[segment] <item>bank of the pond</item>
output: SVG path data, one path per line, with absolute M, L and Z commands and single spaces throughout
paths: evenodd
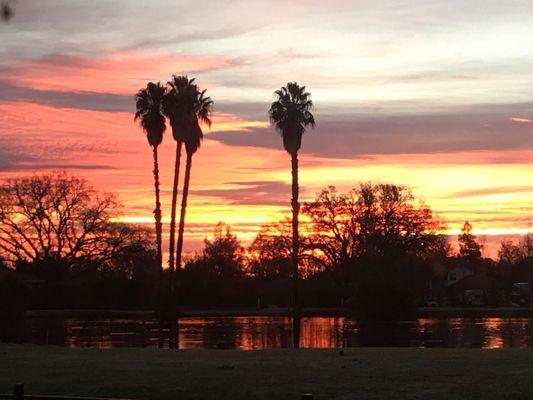
M 481 350 L 451 349 L 397 349 L 369 348 L 347 349 L 342 357 L 337 350 L 269 350 L 249 352 L 220 350 L 195 350 L 179 351 L 144 349 L 117 349 L 113 350 L 71 349 L 30 345 L 0 344 L 0 392 L 9 392 L 14 382 L 25 382 L 27 394 L 47 394 L 121 397 L 143 399 L 213 399 L 222 400 L 299 399 L 301 394 L 307 392 L 313 393 L 316 399 L 492 399 L 533 397 L 531 378 L 533 374 L 533 349 Z
M 416 317 L 423 318 L 488 318 L 492 317 L 499 318 L 528 318 L 533 317 L 533 310 L 529 308 L 490 308 L 478 307 L 474 308 L 464 307 L 427 307 L 418 309 Z M 78 318 L 118 318 L 122 317 L 135 318 L 151 318 L 155 316 L 152 310 L 122 309 L 65 310 L 60 309 L 56 310 L 30 310 L 26 312 L 26 317 L 55 317 Z M 238 317 L 261 316 L 286 316 L 291 315 L 290 309 L 281 307 L 274 307 L 270 308 L 225 308 L 203 309 L 186 309 L 181 312 L 182 317 Z M 310 317 L 342 317 L 350 314 L 347 310 L 339 308 L 304 308 L 301 316 Z
M 528 318 L 533 317 L 533 310 L 529 308 L 514 307 L 504 308 L 467 307 L 466 307 L 429 307 L 425 308 L 419 308 L 416 315 L 420 318 L 502 318 Z

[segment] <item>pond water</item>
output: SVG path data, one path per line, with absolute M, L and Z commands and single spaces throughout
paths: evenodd
M 390 324 L 361 325 L 356 321 L 345 318 L 332 318 L 314 317 L 301 319 L 301 346 L 307 348 L 329 348 L 375 346 L 421 347 L 459 347 L 478 348 L 533 347 L 533 320 L 528 318 L 487 318 L 479 319 L 459 318 L 437 319 L 419 319 L 415 321 Z M 111 348 L 122 347 L 157 347 L 157 321 L 150 319 L 92 319 L 32 318 L 27 323 L 20 341 L 31 343 L 56 345 L 74 348 L 81 347 Z M 212 318 L 184 318 L 179 320 L 179 340 L 180 348 L 237 349 L 246 350 L 291 347 L 291 319 L 284 317 L 216 317 Z

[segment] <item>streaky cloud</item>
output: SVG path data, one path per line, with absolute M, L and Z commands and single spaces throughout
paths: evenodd
M 447 197 L 474 197 L 496 195 L 501 194 L 524 193 L 533 193 L 533 186 L 529 185 L 525 185 L 523 186 L 501 187 L 491 187 L 479 189 L 471 190 L 460 191 L 449 194 Z
M 31 102 L 50 106 L 58 108 L 69 108 L 85 110 L 112 112 L 132 112 L 132 103 L 131 96 L 116 94 L 88 92 L 74 92 L 50 90 L 38 90 L 27 87 L 22 87 L 10 84 L 4 80 L 0 80 L 0 102 Z
M 488 107 L 483 111 L 479 111 L 480 106 L 470 111 L 451 111 L 440 114 L 398 115 L 382 115 L 370 116 L 345 114 L 336 116 L 330 115 L 319 116 L 316 129 L 306 135 L 301 152 L 321 157 L 343 159 L 350 159 L 379 154 L 428 154 L 476 151 L 505 151 L 516 150 L 527 151 L 533 149 L 533 135 L 529 124 L 520 124 L 509 120 L 507 110 L 512 106 L 506 105 L 498 112 L 495 106 Z M 209 137 L 228 145 L 260 147 L 281 149 L 279 138 L 272 128 L 252 128 L 245 132 L 228 132 L 214 133 Z M 524 104 L 518 104 L 515 108 L 523 108 Z
M 201 189 L 191 190 L 191 193 L 198 196 L 215 197 L 222 199 L 228 202 L 232 205 L 267 205 L 278 206 L 287 204 L 287 192 L 288 194 L 291 186 L 287 183 L 279 181 L 242 181 L 238 182 L 223 182 L 230 188 L 226 189 Z

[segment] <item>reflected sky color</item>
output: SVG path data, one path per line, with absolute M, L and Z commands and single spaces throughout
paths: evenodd
M 406 183 L 447 221 L 450 233 L 455 234 L 466 219 L 472 222 L 476 232 L 486 237 L 488 255 L 495 255 L 497 243 L 503 238 L 532 231 L 533 159 L 533 50 L 531 46 L 533 2 L 525 1 L 383 1 L 371 3 L 364 1 L 245 1 L 192 3 L 184 1 L 133 2 L 124 0 L 100 2 L 46 0 L 17 2 L 14 19 L 0 25 L 0 178 L 58 169 L 65 169 L 88 178 L 97 189 L 117 191 L 124 205 L 124 221 L 151 223 L 153 206 L 150 150 L 139 127 L 133 124 L 133 94 L 149 80 L 166 81 L 173 73 L 194 75 L 215 101 L 214 123 L 194 161 L 186 244 L 188 250 L 196 250 L 218 220 L 226 221 L 244 240 L 251 240 L 261 223 L 285 216 L 289 206 L 290 163 L 277 134 L 268 126 L 267 111 L 274 90 L 291 79 L 307 85 L 316 104 L 317 129 L 306 136 L 301 153 L 302 200 L 309 200 L 325 185 L 333 184 L 344 190 L 364 181 Z M 169 134 L 160 150 L 165 220 L 168 216 L 174 149 L 174 141 Z
M 515 347 L 524 348 L 533 346 L 533 324 L 530 318 L 485 318 L 481 319 L 459 318 L 438 319 L 424 318 L 409 322 L 365 324 L 347 318 L 309 317 L 301 320 L 301 348 L 393 347 L 448 348 L 506 348 Z M 112 319 L 90 320 L 49 318 L 45 319 L 29 319 L 23 341 L 32 343 L 56 345 L 74 348 L 92 347 L 103 348 L 134 347 L 157 347 L 157 321 L 150 319 Z M 253 350 L 291 347 L 291 319 L 286 317 L 215 317 L 211 318 L 182 318 L 179 322 L 179 338 L 180 348 L 187 349 L 196 348 Z

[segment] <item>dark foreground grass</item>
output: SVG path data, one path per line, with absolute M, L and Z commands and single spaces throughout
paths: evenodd
M 533 351 L 528 349 L 485 350 L 469 349 L 380 349 L 376 348 L 348 349 L 342 357 L 337 350 L 266 350 L 262 351 L 194 350 L 179 351 L 144 349 L 122 349 L 108 350 L 86 349 L 73 350 L 64 348 L 27 345 L 0 344 L 0 392 L 9 392 L 14 382 L 25 382 L 27 394 L 45 394 L 123 397 L 141 399 L 212 399 L 223 400 L 286 399 L 299 400 L 302 393 L 311 392 L 318 399 L 506 399 L 533 398 Z

